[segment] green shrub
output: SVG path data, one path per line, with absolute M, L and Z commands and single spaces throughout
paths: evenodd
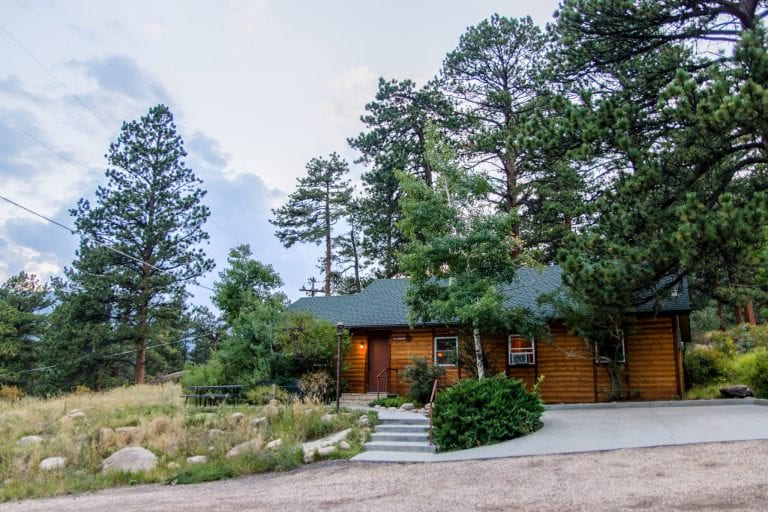
M 734 363 L 734 377 L 739 383 L 743 383 L 749 386 L 757 397 L 762 398 L 768 398 L 768 352 L 764 349 L 758 349 L 752 352 L 739 356 Z
M 384 397 L 376 399 L 370 402 L 369 405 L 370 406 L 394 407 L 399 408 L 405 403 L 410 403 L 414 402 L 410 398 L 401 396 L 394 396 L 392 397 Z M 420 402 L 416 405 L 422 405 Z
M 402 374 L 405 379 L 410 380 L 409 396 L 417 402 L 424 404 L 429 402 L 433 386 L 434 381 L 442 378 L 445 374 L 444 368 L 430 364 L 425 357 L 414 356 L 412 359 L 413 364 L 405 368 Z
M 695 346 L 685 351 L 684 362 L 684 367 L 687 380 L 689 386 L 706 386 L 725 377 L 727 370 L 727 358 L 725 354 L 719 350 L 713 348 L 700 346 Z
M 496 443 L 531 433 L 541 427 L 540 418 L 544 408 L 537 391 L 528 392 L 521 381 L 500 375 L 489 378 L 462 380 L 438 395 L 435 401 L 433 410 L 434 428 L 433 434 L 435 442 L 441 450 L 463 449 Z
M 281 403 L 286 404 L 290 402 L 294 396 L 282 388 L 276 385 L 262 385 L 249 389 L 246 393 L 246 398 L 248 402 L 254 405 L 264 405 L 269 404 L 270 400 L 274 399 Z
M 208 363 L 201 365 L 185 365 L 184 373 L 180 383 L 184 386 L 209 386 L 222 384 L 222 367 L 220 361 L 213 357 Z

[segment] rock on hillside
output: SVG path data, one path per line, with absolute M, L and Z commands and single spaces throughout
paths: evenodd
M 142 447 L 126 447 L 114 453 L 109 457 L 103 461 L 102 466 L 103 471 L 122 471 L 134 473 L 141 471 L 154 469 L 157 465 L 158 460 L 154 453 Z

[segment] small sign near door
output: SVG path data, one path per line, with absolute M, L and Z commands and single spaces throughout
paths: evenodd
M 406 334 L 402 335 L 392 335 L 391 338 L 392 341 L 410 341 L 410 335 Z

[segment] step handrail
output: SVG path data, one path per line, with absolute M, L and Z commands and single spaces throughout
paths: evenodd
M 399 369 L 395 368 L 387 367 L 376 375 L 377 383 L 377 399 L 380 398 L 381 377 L 386 373 L 391 371 L 395 371 L 395 388 L 397 391 L 398 379 L 398 373 Z M 387 393 L 389 393 L 389 381 L 387 387 Z
M 433 385 L 429 403 L 430 407 L 429 412 L 429 417 L 430 421 L 429 426 L 429 445 L 432 446 L 433 444 L 433 404 L 437 390 L 438 382 L 435 378 Z

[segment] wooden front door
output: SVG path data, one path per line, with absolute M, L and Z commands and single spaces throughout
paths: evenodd
M 389 372 L 385 371 L 389 365 L 389 340 L 388 336 L 373 336 L 369 338 L 368 359 L 368 392 L 375 392 L 380 391 L 386 394 L 389 388 Z M 376 377 L 381 374 L 380 378 Z

